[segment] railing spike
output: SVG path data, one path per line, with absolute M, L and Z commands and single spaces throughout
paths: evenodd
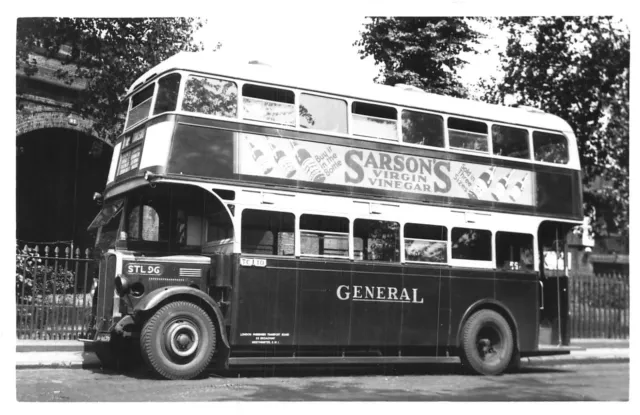
M 44 249 L 45 255 L 45 256 L 49 256 L 50 248 L 47 244 Z
M 35 254 L 39 254 L 39 245 L 36 245 L 34 249 L 34 252 Z
M 88 258 L 89 258 L 90 251 L 89 248 L 86 248 L 84 252 L 85 252 L 85 257 Z
M 80 253 L 81 251 L 79 247 L 77 247 L 75 251 L 75 258 L 79 258 L 80 257 Z
M 54 250 L 54 253 L 57 258 L 59 255 L 59 251 L 60 251 L 58 246 L 56 246 Z
M 70 249 L 71 248 L 67 247 L 65 249 L 65 254 L 66 258 L 69 258 L 70 256 Z
M 23 250 L 24 253 L 27 253 L 28 251 L 28 247 L 25 243 Z

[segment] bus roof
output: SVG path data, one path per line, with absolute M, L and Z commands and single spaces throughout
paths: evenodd
M 281 86 L 353 98 L 463 116 L 566 132 L 573 134 L 568 123 L 557 116 L 529 108 L 518 108 L 501 106 L 468 99 L 464 99 L 417 91 L 413 88 L 399 87 L 340 79 L 305 76 L 303 71 L 296 72 L 295 68 L 279 69 L 262 64 L 252 64 L 248 62 L 236 62 L 224 59 L 216 52 L 180 52 L 152 68 L 136 80 L 127 93 L 127 97 L 145 83 L 170 70 L 185 70 Z

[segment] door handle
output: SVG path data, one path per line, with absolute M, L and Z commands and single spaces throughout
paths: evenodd
M 542 281 L 541 280 L 537 281 L 539 282 L 541 289 L 541 303 L 539 309 L 542 310 L 544 309 L 544 285 Z

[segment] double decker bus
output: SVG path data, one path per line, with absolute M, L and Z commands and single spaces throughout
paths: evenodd
M 181 53 L 154 67 L 135 82 L 127 94 L 129 104 L 124 131 L 115 144 L 102 210 L 92 222 L 100 264 L 95 303 L 95 324 L 88 341 L 104 342 L 125 338 L 138 339 L 143 359 L 158 376 L 173 379 L 192 379 L 213 363 L 221 367 L 244 365 L 460 362 L 472 372 L 493 376 L 517 364 L 522 356 L 569 353 L 567 275 L 548 264 L 563 256 L 565 234 L 583 221 L 580 165 L 575 137 L 566 121 L 538 110 L 498 106 L 430 94 L 410 86 L 356 85 L 296 76 L 259 63 L 233 64 L 204 53 Z

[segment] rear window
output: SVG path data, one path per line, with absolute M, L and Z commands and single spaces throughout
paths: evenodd
M 181 78 L 181 74 L 171 74 L 161 78 L 158 82 L 158 91 L 153 111 L 154 115 L 162 113 L 162 112 L 175 111 L 177 103 L 178 96 Z

